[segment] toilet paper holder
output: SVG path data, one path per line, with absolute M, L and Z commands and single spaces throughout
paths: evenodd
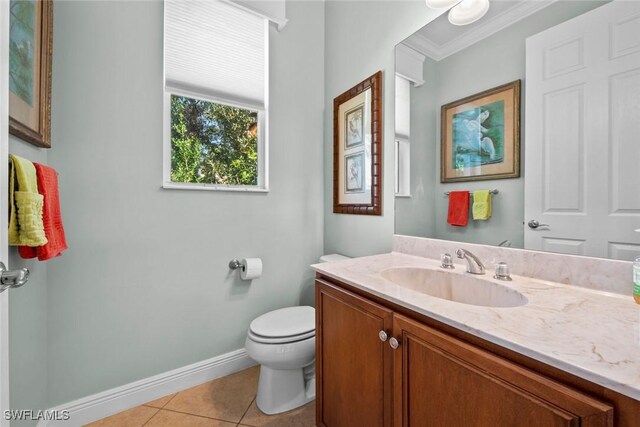
M 250 281 L 261 277 L 262 273 L 262 260 L 259 258 L 247 258 L 239 260 L 235 258 L 229 262 L 229 267 L 232 271 L 239 270 L 239 274 L 241 279 L 246 281 Z
M 244 265 L 237 259 L 232 259 L 229 263 L 228 265 L 231 270 L 233 270 L 240 269 L 244 271 Z

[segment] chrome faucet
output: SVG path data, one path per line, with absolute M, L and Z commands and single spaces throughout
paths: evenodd
M 485 267 L 481 261 L 472 253 L 464 249 L 457 249 L 456 252 L 457 257 L 461 259 L 465 259 L 467 263 L 467 272 L 472 274 L 476 274 L 480 275 L 485 274 Z

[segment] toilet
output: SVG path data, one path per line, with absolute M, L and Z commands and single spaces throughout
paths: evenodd
M 298 306 L 279 309 L 263 314 L 251 322 L 245 343 L 246 352 L 255 361 L 261 365 L 256 402 L 259 409 L 266 414 L 276 414 L 294 409 L 315 399 L 315 308 L 308 306 Z M 320 262 L 330 262 L 348 259 L 347 257 L 337 254 L 320 256 Z

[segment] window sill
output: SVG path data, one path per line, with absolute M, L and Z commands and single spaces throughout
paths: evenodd
M 206 184 L 184 183 L 165 182 L 162 186 L 163 189 L 178 190 L 194 190 L 234 192 L 263 193 L 269 193 L 269 188 L 262 188 L 255 186 L 236 186 L 222 185 Z

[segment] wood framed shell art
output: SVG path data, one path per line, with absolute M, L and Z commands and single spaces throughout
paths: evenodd
M 334 131 L 333 158 L 333 212 L 343 214 L 382 215 L 381 197 L 382 185 L 382 71 L 378 72 L 348 90 L 334 99 L 333 127 Z

